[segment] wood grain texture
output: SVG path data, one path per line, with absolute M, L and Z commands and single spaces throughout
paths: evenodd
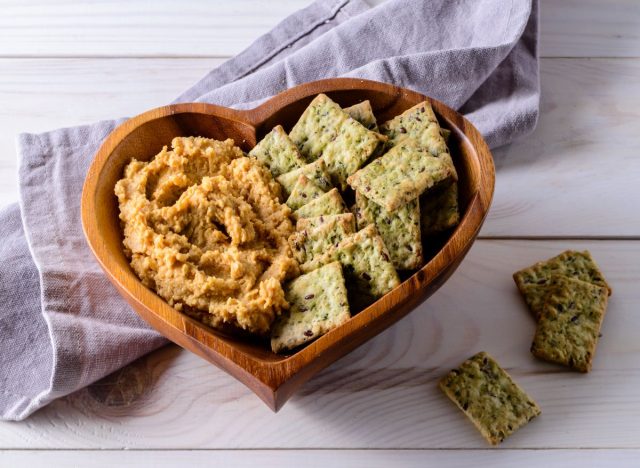
M 201 103 L 176 104 L 151 110 L 126 121 L 108 136 L 96 154 L 84 183 L 81 210 L 83 230 L 89 246 L 111 282 L 137 313 L 154 328 L 171 340 L 225 370 L 250 388 L 274 411 L 278 411 L 298 387 L 322 369 L 399 320 L 436 291 L 456 269 L 472 244 L 485 218 L 492 199 L 495 177 L 491 152 L 477 130 L 462 116 L 441 103 L 409 90 L 378 82 L 345 78 L 322 80 L 304 84 L 281 93 L 254 109 L 242 111 Z M 245 151 L 251 149 L 259 138 L 278 124 L 290 130 L 314 96 L 324 93 L 344 107 L 367 99 L 380 119 L 388 119 L 419 103 L 429 100 L 442 125 L 452 131 L 449 144 L 458 175 L 460 223 L 449 236 L 424 247 L 430 254 L 425 265 L 397 287 L 362 311 L 356 310 L 350 320 L 302 348 L 285 355 L 273 354 L 263 342 L 216 332 L 170 306 L 142 284 L 133 272 L 123 252 L 121 228 L 113 189 L 133 155 L 139 160 L 149 160 L 176 136 L 195 135 L 218 139 L 231 138 Z
M 254 468 L 258 463 L 261 468 L 278 468 L 302 465 L 309 468 L 350 467 L 386 468 L 395 466 L 423 468 L 430 467 L 466 468 L 470 466 L 490 466 L 494 468 L 509 468 L 527 466 L 544 466 L 548 468 L 565 468 L 569 466 L 579 466 L 583 468 L 610 466 L 622 467 L 635 465 L 640 455 L 639 450 L 513 450 L 506 451 L 492 450 L 467 450 L 463 451 L 431 450 L 291 450 L 284 451 L 264 450 L 238 451 L 223 450 L 209 451 L 95 451 L 87 452 L 65 451 L 41 451 L 28 450 L 15 452 L 0 450 L 0 460 L 11 467 L 26 466 L 33 468 L 49 468 L 53 466 L 81 466 L 85 468 L 104 467 L 147 467 L 162 468 L 178 466 L 220 466 L 244 468 Z
M 266 2 L 258 0 L 242 0 L 236 1 L 216 0 L 205 2 L 189 0 L 177 2 L 167 0 L 156 1 L 94 0 L 83 2 L 2 0 L 0 4 L 0 56 L 9 57 L 228 57 L 238 53 L 288 15 L 310 4 L 310 0 L 278 0 Z
M 286 16 L 310 4 L 311 0 L 273 0 L 266 2 L 255 0 L 214 0 L 207 2 L 192 0 L 177 2 L 165 0 L 155 2 L 137 1 L 98 1 L 71 3 L 63 0 L 41 1 L 1 0 L 0 5 L 0 57 L 223 57 L 236 54 Z M 618 0 L 603 2 L 596 0 L 541 0 L 541 54 L 545 57 L 638 57 L 640 53 L 640 11 L 635 0 Z M 384 0 L 366 0 L 371 5 L 381 4 Z
M 537 128 L 532 135 L 494 152 L 497 175 L 495 200 L 481 236 L 504 236 L 640 237 L 640 216 L 635 215 L 640 194 L 640 161 L 636 149 L 640 141 L 640 59 L 606 59 L 554 60 L 542 60 L 542 91 L 541 112 Z
M 540 54 L 544 57 L 640 57 L 640 9 L 636 0 L 611 0 L 604 2 L 597 0 L 541 0 L 540 45 Z
M 544 414 L 505 441 L 501 448 L 638 448 L 640 433 L 637 410 L 640 373 L 638 366 L 640 316 L 636 310 L 640 299 L 640 241 L 500 241 L 478 240 L 458 270 L 438 292 L 403 320 L 316 376 L 277 414 L 273 414 L 242 385 L 196 356 L 173 347 L 164 348 L 135 364 L 146 377 L 135 380 L 151 382 L 147 389 L 126 404 L 108 404 L 90 388 L 53 403 L 22 423 L 0 423 L 0 448 L 243 448 L 487 448 L 486 443 L 468 421 L 436 388 L 437 379 L 464 359 L 482 349 L 490 352 L 540 405 Z M 535 325 L 513 283 L 511 273 L 540 259 L 551 257 L 566 248 L 590 249 L 614 290 L 591 374 L 581 375 L 535 360 L 528 351 Z

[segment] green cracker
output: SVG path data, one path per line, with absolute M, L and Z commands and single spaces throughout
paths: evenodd
M 563 276 L 553 276 L 548 285 L 546 297 L 538 322 L 531 349 L 533 355 L 543 360 L 564 365 L 581 372 L 586 372 L 590 371 L 607 305 L 608 293 L 607 287 Z
M 569 277 L 606 287 L 611 295 L 611 290 L 602 273 L 588 251 L 577 251 L 567 250 L 559 255 L 545 261 L 539 262 L 527 268 L 521 270 L 513 274 L 513 278 L 527 305 L 536 318 L 540 316 L 551 277 L 555 275 Z
M 490 444 L 495 445 L 542 413 L 536 402 L 515 383 L 507 372 L 499 366 L 495 360 L 485 352 L 480 352 L 464 362 L 440 380 L 439 386 L 446 396 L 460 408 Z
M 392 148 L 388 152 L 348 178 L 348 182 L 354 190 L 358 191 L 371 200 L 382 206 L 388 211 L 393 211 L 415 199 L 424 192 L 452 178 L 450 168 L 439 159 L 432 156 L 428 150 L 418 145 L 413 140 L 405 140 Z
M 419 199 L 415 199 L 393 212 L 389 212 L 379 205 L 363 196 L 360 192 L 356 192 L 356 218 L 359 230 L 373 223 L 382 238 L 389 252 L 394 268 L 401 270 L 419 269 L 423 262 L 423 256 L 420 227 L 420 210 Z
M 296 278 L 285 287 L 285 296 L 290 305 L 289 311 L 284 311 L 276 320 L 271 331 L 271 348 L 276 353 L 292 349 L 315 339 L 349 320 L 350 313 L 345 283 L 340 263 L 335 262 Z
M 289 241 L 294 257 L 302 265 L 312 261 L 313 259 L 322 255 L 332 247 L 336 246 L 345 238 L 355 232 L 355 225 L 354 216 L 350 213 L 346 214 L 320 217 L 326 221 L 314 227 L 311 227 L 297 231 L 289 237 Z M 310 218 L 316 220 L 319 218 Z
M 296 219 L 311 217 L 317 217 L 323 215 L 332 215 L 344 213 L 346 212 L 346 207 L 342 198 L 338 190 L 334 188 L 308 203 L 295 211 L 293 214 Z
M 307 164 L 302 167 L 281 175 L 275 179 L 281 184 L 287 197 L 291 194 L 301 174 L 304 175 L 316 185 L 325 191 L 329 190 L 333 187 L 330 178 L 329 174 L 326 169 L 326 163 L 322 160 L 318 160 L 312 163 Z
M 347 177 L 355 172 L 370 157 L 385 138 L 381 135 L 366 128 L 342 110 L 339 105 L 323 94 L 319 94 L 311 103 L 305 111 L 290 133 L 290 137 L 300 150 L 304 158 L 309 161 L 313 161 L 321 157 L 325 162 L 333 183 L 344 188 Z
M 379 298 L 400 284 L 398 276 L 382 239 L 376 231 L 374 226 L 370 225 L 341 241 L 337 246 L 332 248 L 323 255 L 306 264 L 301 267 L 302 271 L 310 271 L 320 266 L 338 260 L 342 265 L 346 279 L 353 284 L 357 291 L 371 298 Z
M 420 197 L 421 219 L 422 234 L 426 235 L 435 234 L 449 229 L 458 225 L 460 219 L 458 199 L 458 183 L 454 182 L 446 187 L 441 189 L 425 193 Z
M 274 177 L 278 176 L 304 166 L 306 163 L 301 156 L 297 147 L 291 140 L 280 124 L 272 129 L 248 154 L 251 157 L 256 159 L 266 165 L 270 170 Z
M 300 208 L 315 199 L 323 195 L 326 192 L 320 188 L 304 175 L 300 175 L 296 184 L 286 202 L 286 203 L 292 210 L 296 210 Z
M 374 114 L 369 100 L 366 100 L 359 103 L 344 109 L 343 110 L 354 119 L 368 129 L 372 131 L 378 132 L 378 128 L 376 118 Z
M 457 181 L 457 173 L 444 137 L 441 132 L 441 128 L 430 104 L 426 101 L 418 104 L 399 115 L 381 125 L 380 128 L 381 133 L 388 137 L 388 146 L 394 146 L 408 139 L 413 139 L 421 146 L 429 150 L 432 155 L 440 159 L 450 168 L 453 179 Z
M 307 230 L 321 226 L 327 223 L 331 223 L 336 221 L 350 225 L 353 233 L 356 230 L 355 217 L 354 213 L 345 213 L 341 214 L 297 219 L 296 230 L 299 231 Z

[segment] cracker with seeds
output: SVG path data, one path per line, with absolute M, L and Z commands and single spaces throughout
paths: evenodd
M 271 348 L 276 353 L 292 349 L 315 339 L 349 320 L 350 314 L 346 288 L 341 266 L 339 262 L 333 262 L 323 267 L 294 279 L 285 288 L 285 297 L 290 305 L 289 310 L 282 313 L 275 321 L 271 334 Z
M 316 185 L 324 191 L 328 191 L 333 187 L 330 178 L 329 174 L 326 169 L 326 163 L 322 160 L 317 160 L 317 161 L 307 164 L 302 167 L 281 175 L 276 178 L 276 181 L 281 184 L 287 197 L 291 194 L 300 176 L 304 175 Z
M 274 177 L 302 167 L 306 164 L 297 147 L 291 140 L 281 125 L 276 125 L 248 154 L 248 156 L 256 159 L 268 167 Z
M 386 122 L 379 127 L 382 134 L 388 137 L 387 146 L 394 146 L 408 139 L 414 139 L 420 146 L 429 150 L 432 155 L 442 160 L 450 169 L 453 179 L 457 181 L 457 174 L 448 148 L 444 138 L 441 132 L 441 128 L 431 105 L 426 100 L 407 110 L 401 114 Z
M 420 198 L 421 218 L 421 227 L 423 235 L 429 235 L 442 232 L 452 228 L 458 225 L 460 219 L 458 199 L 458 183 L 454 182 L 448 186 L 441 189 L 423 194 Z
M 418 145 L 413 140 L 405 140 L 395 146 L 385 154 L 358 171 L 348 178 L 349 185 L 355 190 L 360 192 L 371 200 L 382 206 L 388 211 L 393 211 L 415 199 L 424 192 L 451 179 L 452 174 L 448 166 L 439 159 L 432 156 L 428 150 Z
M 440 380 L 439 386 L 446 396 L 460 408 L 490 444 L 495 445 L 502 441 L 541 413 L 540 409 L 533 399 L 526 394 L 513 380 L 510 376 L 491 356 L 484 352 L 480 352 L 464 362 Z
M 359 230 L 373 223 L 382 238 L 389 252 L 394 268 L 401 270 L 419 269 L 423 262 L 423 256 L 420 227 L 420 210 L 419 199 L 414 200 L 392 212 L 387 211 L 383 207 L 368 199 L 359 192 L 356 192 L 356 218 Z
M 374 114 L 369 100 L 366 100 L 359 103 L 349 107 L 342 109 L 350 116 L 361 124 L 368 129 L 372 131 L 378 132 L 378 128 L 376 118 Z
M 323 195 L 325 192 L 308 178 L 304 175 L 300 175 L 296 184 L 286 202 L 286 203 L 292 210 L 296 210 L 300 208 L 315 199 Z
M 293 214 L 296 219 L 326 215 L 332 215 L 345 213 L 347 210 L 343 200 L 338 190 L 334 188 L 296 210 Z
M 546 298 L 538 322 L 531 349 L 533 355 L 543 360 L 563 365 L 581 372 L 590 372 L 601 328 L 606 311 L 608 296 L 607 287 L 563 276 L 552 276 L 547 288 Z
M 348 212 L 348 214 L 319 217 L 326 220 L 318 225 L 299 230 L 292 234 L 289 238 L 289 242 L 295 259 L 302 265 L 312 261 L 315 258 L 322 255 L 332 247 L 336 246 L 345 238 L 355 232 L 355 227 L 354 216 Z M 317 220 L 320 218 L 305 218 Z M 306 220 L 303 217 L 300 221 Z
M 611 295 L 611 290 L 602 273 L 588 251 L 577 251 L 567 250 L 559 255 L 545 261 L 539 262 L 527 268 L 521 270 L 513 274 L 513 278 L 527 305 L 536 318 L 540 316 L 551 277 L 557 275 L 570 277 L 606 287 Z
M 325 162 L 333 183 L 344 188 L 347 177 L 357 171 L 360 166 L 370 157 L 382 142 L 386 141 L 385 137 L 369 130 L 342 110 L 339 105 L 323 94 L 319 94 L 306 109 L 290 133 L 290 137 L 300 150 L 303 156 L 309 161 L 313 161 L 321 157 Z
M 340 222 L 350 226 L 351 231 L 355 232 L 356 228 L 355 217 L 354 213 L 344 213 L 342 214 L 304 218 L 297 219 L 296 230 L 301 231 L 315 228 L 323 225 L 327 223 Z
M 310 271 L 320 266 L 338 260 L 342 265 L 346 279 L 354 286 L 356 290 L 374 299 L 382 296 L 400 284 L 399 278 L 382 239 L 377 232 L 375 226 L 371 225 L 344 239 L 336 246 L 328 250 L 325 254 L 302 266 L 302 271 Z

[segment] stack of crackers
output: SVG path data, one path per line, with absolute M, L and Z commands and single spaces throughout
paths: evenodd
M 611 289 L 605 280 L 602 273 L 588 251 L 576 251 L 568 250 L 553 258 L 533 265 L 517 272 L 513 276 L 516 284 L 537 322 L 537 326 L 531 349 L 534 356 L 547 361 L 563 365 L 581 372 L 590 372 Z
M 346 321 L 351 315 L 351 310 L 357 310 L 387 293 L 400 283 L 398 272 L 418 269 L 425 263 L 421 238 L 445 231 L 457 225 L 459 220 L 457 173 L 446 143 L 449 132 L 441 128 L 429 103 L 423 102 L 379 126 L 368 100 L 343 109 L 323 93 L 313 99 L 288 135 L 281 126 L 276 126 L 248 154 L 266 165 L 282 187 L 285 202 L 293 211 L 297 231 L 289 240 L 294 255 L 300 264 L 302 275 L 285 287 L 290 309 L 278 318 L 272 330 L 271 345 L 275 352 L 290 350 L 314 339 Z M 340 300 L 329 299 L 328 293 L 335 294 Z M 347 293 L 347 300 L 342 300 L 342 291 Z

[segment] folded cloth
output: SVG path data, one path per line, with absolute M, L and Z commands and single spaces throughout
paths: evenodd
M 359 77 L 393 83 L 434 97 L 465 113 L 493 146 L 504 144 L 533 130 L 537 119 L 539 100 L 537 49 L 537 0 L 458 0 L 390 0 L 372 9 L 360 0 L 320 0 L 290 16 L 240 54 L 221 65 L 180 96 L 175 102 L 201 101 L 247 109 L 289 87 L 322 78 L 342 76 Z M 91 159 L 103 140 L 123 120 L 115 120 L 40 134 L 23 134 L 18 137 L 20 202 L 0 212 L 0 263 L 0 288 L 5 306 L 0 313 L 0 419 L 21 420 L 53 400 L 92 383 L 167 342 L 139 319 L 107 281 L 87 247 L 81 231 L 79 206 L 82 184 Z

